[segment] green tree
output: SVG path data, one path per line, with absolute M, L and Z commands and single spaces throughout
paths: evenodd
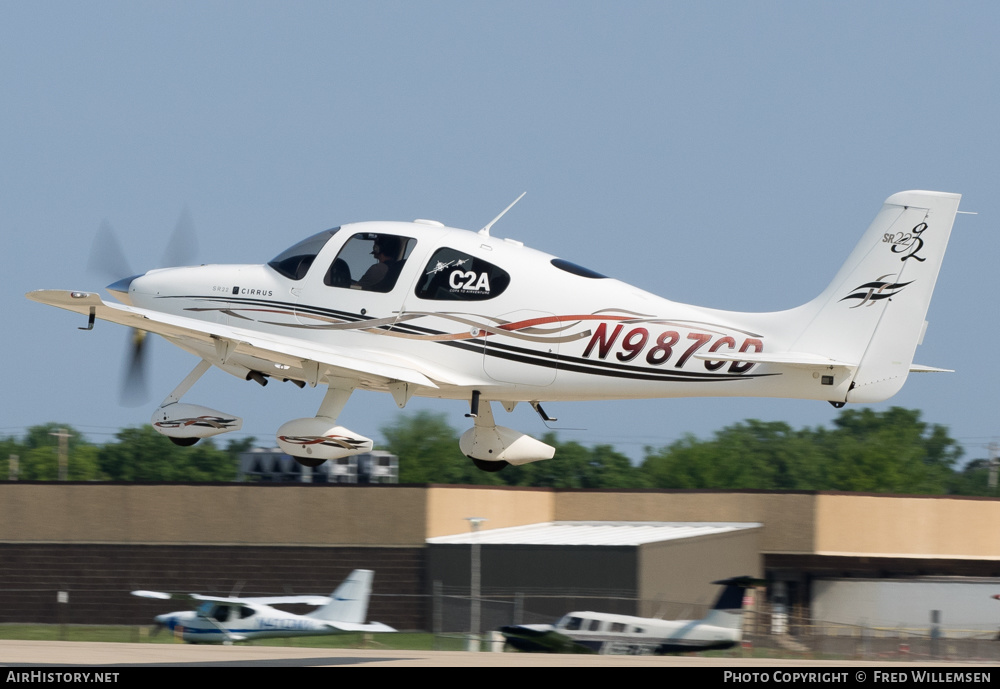
M 961 470 L 953 473 L 950 486 L 949 493 L 958 495 L 1000 497 L 1000 487 L 989 488 L 989 482 L 990 468 L 989 459 L 979 458 L 968 462 Z
M 664 488 L 690 488 L 808 490 L 839 490 L 872 492 L 947 493 L 953 466 L 961 455 L 961 449 L 942 425 L 929 426 L 920 420 L 920 411 L 894 407 L 884 412 L 876 412 L 868 408 L 843 411 L 835 421 L 833 431 L 822 428 L 795 431 L 785 423 L 750 420 L 724 428 L 706 442 L 690 436 L 658 450 L 648 448 L 642 470 L 652 485 Z
M 826 484 L 830 489 L 866 492 L 895 492 L 917 494 L 946 494 L 948 490 L 954 466 L 962 455 L 962 449 L 947 433 L 947 429 L 939 425 L 929 426 L 920 420 L 920 411 L 893 407 L 884 412 L 876 412 L 868 408 L 843 411 L 835 421 L 836 430 L 829 435 Z
M 54 422 L 30 427 L 27 432 L 18 452 L 11 452 L 19 455 L 19 467 L 18 478 L 24 480 L 59 480 L 59 463 L 60 439 L 57 434 L 66 433 L 67 465 L 67 479 L 80 481 L 99 480 L 104 478 L 98 462 L 98 448 L 91 444 L 77 431 L 70 426 Z
M 477 484 L 496 485 L 502 483 L 496 474 L 480 471 L 459 449 L 457 432 L 446 422 L 445 414 L 420 411 L 413 414 L 401 414 L 394 423 L 380 430 L 387 443 L 385 449 L 399 457 L 399 482 L 406 483 Z
M 555 448 L 554 459 L 505 468 L 499 475 L 506 485 L 565 488 L 638 488 L 647 486 L 646 480 L 632 464 L 627 456 L 614 450 L 610 445 L 598 445 L 590 449 L 574 441 L 560 442 L 553 433 L 547 433 L 541 440 Z
M 99 453 L 100 467 L 111 480 L 124 481 L 234 481 L 236 476 L 236 465 L 235 454 L 216 448 L 212 440 L 203 440 L 193 447 L 179 447 L 149 426 L 125 428 L 116 434 L 117 442 L 106 444 Z
M 646 486 L 645 479 L 630 463 L 629 458 L 605 444 L 590 449 L 575 442 L 562 443 L 550 432 L 541 439 L 556 448 L 555 459 L 508 467 L 494 473 L 481 471 L 460 451 L 457 432 L 447 424 L 444 415 L 424 411 L 411 415 L 402 415 L 391 425 L 381 430 L 388 443 L 386 449 L 399 457 L 400 483 L 472 484 L 572 488 L 599 488 L 608 487 L 631 488 Z
M 648 448 L 641 469 L 652 485 L 663 488 L 696 488 L 800 490 L 814 487 L 821 471 L 822 459 L 814 446 L 811 430 L 795 431 L 784 422 L 764 422 L 752 419 L 723 428 L 711 440 L 703 441 L 689 435 L 660 450 Z

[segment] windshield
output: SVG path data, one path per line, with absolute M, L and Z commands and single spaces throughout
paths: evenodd
M 281 253 L 267 264 L 285 277 L 295 280 L 299 280 L 304 277 L 316 256 L 330 239 L 341 228 L 337 227 L 332 229 L 322 231 L 298 243 Z

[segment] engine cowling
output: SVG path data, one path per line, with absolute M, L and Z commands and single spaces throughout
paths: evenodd
M 199 439 L 239 430 L 242 426 L 242 419 L 204 406 L 179 402 L 159 407 L 154 413 L 151 419 L 151 424 L 156 431 L 170 438 L 183 439 Z
M 460 450 L 468 457 L 478 460 L 505 462 L 515 465 L 521 465 L 554 457 L 555 448 L 515 430 L 500 426 L 475 426 L 463 434 L 460 439 Z
M 292 420 L 282 425 L 276 434 L 279 447 L 286 453 L 293 456 L 322 460 L 336 459 L 369 451 L 373 449 L 373 441 L 341 426 L 337 426 L 329 419 L 322 417 L 312 417 Z

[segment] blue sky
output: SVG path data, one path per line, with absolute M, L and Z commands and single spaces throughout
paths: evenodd
M 20 435 L 27 426 L 52 421 L 68 423 L 104 442 L 120 427 L 146 423 L 157 404 L 195 364 L 190 355 L 154 340 L 148 405 L 120 407 L 118 393 L 127 332 L 108 323 L 84 333 L 73 315 L 24 300 L 24 292 L 39 288 L 95 289 L 109 282 L 86 267 L 94 236 L 104 220 L 116 228 L 133 269 L 157 268 L 181 211 L 189 209 L 199 236 L 198 263 L 263 263 L 300 238 L 351 221 L 430 219 L 478 230 L 523 191 L 529 194 L 492 230 L 674 300 L 733 310 L 774 311 L 805 302 L 823 289 L 888 195 L 911 187 L 963 193 L 962 208 L 980 215 L 959 217 L 928 317 L 930 326 L 916 362 L 958 371 L 914 376 L 890 404 L 922 409 L 926 421 L 945 424 L 975 458 L 999 435 L 997 341 L 998 250 L 1000 5 L 983 2 L 197 2 L 0 2 L 0 213 L 4 330 L 0 351 L 8 363 L 0 433 Z M 786 421 L 794 427 L 829 425 L 837 412 L 824 402 L 704 398 L 550 405 L 566 439 L 612 444 L 634 457 L 691 433 L 702 437 L 745 418 Z M 244 433 L 269 444 L 282 421 L 315 414 L 323 391 L 273 384 L 264 389 L 213 370 L 184 399 L 244 416 Z M 399 414 L 390 396 L 356 392 L 340 422 L 373 438 Z M 444 411 L 457 430 L 467 425 L 460 403 L 415 400 L 406 408 Z M 497 421 L 537 436 L 546 429 L 528 408 Z

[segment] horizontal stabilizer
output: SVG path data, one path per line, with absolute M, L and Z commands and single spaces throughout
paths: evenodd
M 910 364 L 909 372 L 925 373 L 930 372 L 947 372 L 949 373 L 956 372 L 952 369 L 946 369 L 927 366 L 916 364 Z

